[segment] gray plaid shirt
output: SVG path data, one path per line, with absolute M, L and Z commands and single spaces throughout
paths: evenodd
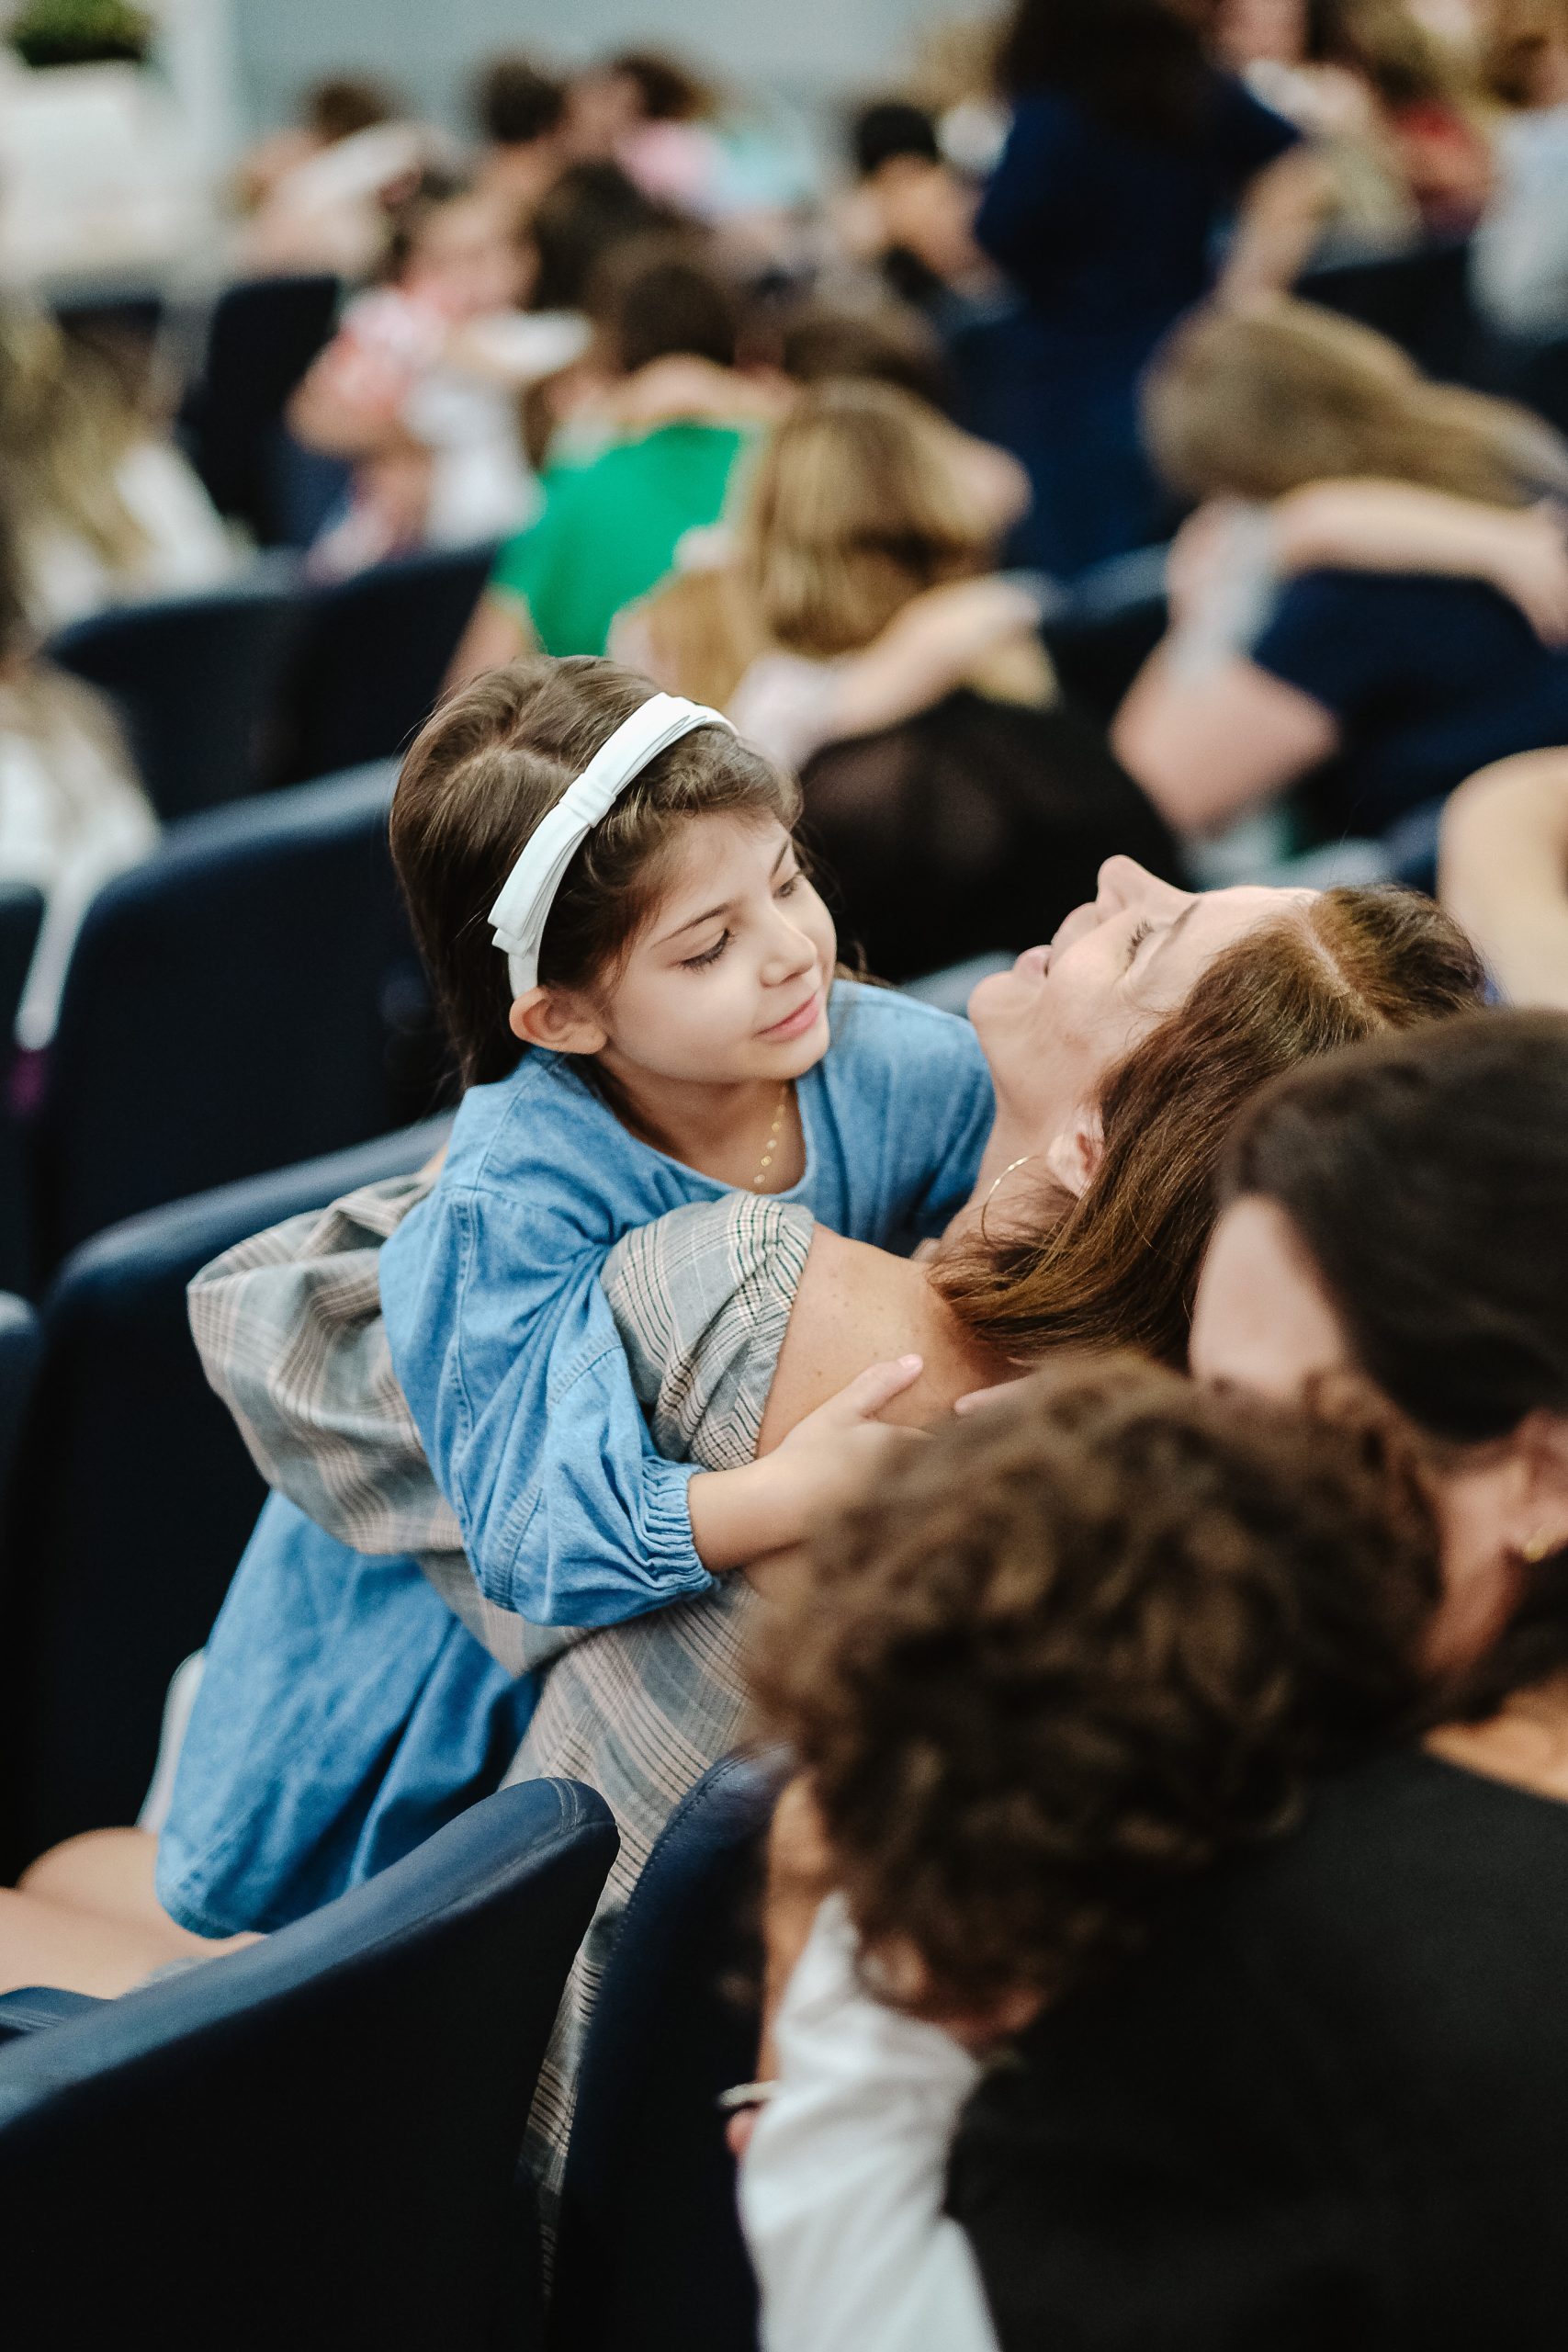
M 413 1553 L 444 1598 L 499 1661 L 513 1673 L 552 1664 L 511 1778 L 575 1777 L 603 1792 L 616 1817 L 621 1847 L 571 1978 L 536 2092 L 527 2143 L 547 2215 L 558 2188 L 582 2036 L 617 1919 L 666 1818 L 690 1787 L 736 1744 L 744 1703 L 744 1632 L 758 1598 L 743 1575 L 722 1577 L 712 1590 L 620 1624 L 584 1629 L 535 1627 L 484 1599 L 458 1544 L 457 1523 L 432 1477 L 392 1367 L 380 1314 L 377 1265 L 379 1246 L 433 1181 L 423 1175 L 375 1184 L 239 1245 L 203 1271 L 189 1289 L 191 1324 L 209 1380 L 230 1408 L 262 1475 L 328 1531 L 360 1552 Z M 608 1259 L 603 1279 L 656 1442 L 668 1456 L 722 1469 L 750 1461 L 815 1222 L 800 1204 L 737 1194 L 679 1209 L 622 1240 Z
M 435 1483 L 393 1368 L 380 1310 L 378 1249 L 435 1181 L 424 1171 L 360 1188 L 321 1212 L 307 1212 L 231 1249 L 197 1274 L 187 1293 L 192 1330 L 210 1384 L 227 1405 L 264 1478 L 335 1538 L 365 1555 L 412 1554 L 455 1611 L 506 1669 L 518 1674 L 547 1664 L 581 1636 L 578 1628 L 534 1626 L 484 1597 L 464 1555 L 456 1518 Z M 673 1213 L 616 1246 L 603 1278 L 657 1446 L 670 1458 L 728 1467 L 750 1459 L 813 1220 L 804 1208 L 741 1194 Z

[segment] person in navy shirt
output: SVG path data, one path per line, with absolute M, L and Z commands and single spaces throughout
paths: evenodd
M 1315 795 L 1329 832 L 1377 838 L 1495 759 L 1568 742 L 1568 568 L 1558 499 L 1568 493 L 1568 447 L 1540 420 L 1504 402 L 1427 380 L 1386 338 L 1305 304 L 1280 299 L 1245 312 L 1213 307 L 1180 325 L 1148 377 L 1145 414 L 1151 448 L 1171 485 L 1205 502 L 1171 554 L 1172 628 L 1122 704 L 1112 736 L 1120 757 L 1174 827 L 1188 833 L 1221 829 L 1333 762 Z M 1353 571 L 1335 553 L 1281 564 L 1279 548 L 1306 501 L 1358 503 L 1372 524 Z
M 976 236 L 1025 297 L 1025 315 L 960 339 L 955 356 L 974 428 L 1013 447 L 1032 471 L 1036 506 L 1022 553 L 1044 569 L 1071 571 L 1156 537 L 1169 511 L 1139 448 L 1135 395 L 1140 373 L 1164 333 L 1214 284 L 1220 235 L 1263 173 L 1296 145 L 1298 132 L 1204 59 L 1195 30 L 1158 0 L 1021 0 L 1004 45 L 1000 74 L 1015 107 L 1010 134 L 979 209 Z

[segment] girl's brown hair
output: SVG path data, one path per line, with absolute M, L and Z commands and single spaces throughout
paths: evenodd
M 1428 899 L 1395 889 L 1335 889 L 1258 926 L 1218 956 L 1185 999 L 1108 1074 L 1100 1093 L 1103 1156 L 1077 1200 L 1055 1189 L 1042 1193 L 1030 1232 L 958 1245 L 931 1268 L 934 1282 L 962 1321 L 1006 1356 L 1026 1361 L 1057 1345 L 1135 1346 L 1170 1365 L 1184 1363 L 1201 1259 L 1213 1224 L 1215 1176 L 1227 1133 L 1242 1106 L 1276 1074 L 1360 1039 L 1476 1008 L 1483 1001 L 1483 970 L 1465 933 Z
M 444 704 L 421 732 L 404 761 L 391 810 L 391 850 L 418 943 L 467 1085 L 498 1080 L 515 1067 L 524 1048 L 508 1028 L 510 988 L 505 959 L 493 944 L 488 913 L 534 829 L 617 728 L 656 691 L 649 680 L 612 662 L 584 657 L 555 661 L 538 655 L 486 674 Z M 611 972 L 657 904 L 671 847 L 682 823 L 696 815 L 723 814 L 794 825 L 798 799 L 794 783 L 725 728 L 697 729 L 659 755 L 630 783 L 573 857 L 552 906 L 541 945 L 539 978 L 546 987 L 591 989 Z
M 743 566 L 761 623 L 774 642 L 791 651 L 823 659 L 866 647 L 913 596 L 934 584 L 987 570 L 995 553 L 992 518 L 978 514 L 960 457 L 964 445 L 957 429 L 917 397 L 887 383 L 833 381 L 804 392 L 772 435 L 753 480 L 743 527 Z
M 1055 1365 L 983 1415 L 937 1433 L 819 1538 L 760 1635 L 752 1683 L 766 1730 L 789 1743 L 818 1811 L 836 1873 L 885 1993 L 931 2014 L 980 2013 L 1021 1989 L 1055 1998 L 1137 1944 L 1175 1889 L 1227 1853 L 1290 1826 L 1312 1772 L 1351 1758 L 1402 1724 L 1418 1696 L 1417 1645 L 1438 1592 L 1436 1532 L 1413 1466 L 1383 1421 L 1332 1426 L 1252 1398 L 1207 1390 L 1134 1361 Z
M 1314 481 L 1347 478 L 1395 480 L 1506 507 L 1528 504 L 1549 490 L 1568 491 L 1568 447 L 1540 417 L 1496 398 L 1430 382 L 1395 345 L 1371 330 L 1302 301 L 1280 298 L 1244 309 L 1210 306 L 1191 314 L 1167 338 L 1145 382 L 1143 429 L 1156 468 L 1174 489 L 1193 499 L 1229 495 L 1269 502 Z

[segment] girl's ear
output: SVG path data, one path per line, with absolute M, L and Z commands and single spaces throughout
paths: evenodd
M 1103 1157 L 1104 1142 L 1100 1110 L 1080 1106 L 1067 1127 L 1057 1136 L 1045 1151 L 1045 1162 L 1057 1180 L 1075 1199 L 1081 1196 L 1095 1175 Z
M 586 1056 L 600 1053 L 607 1042 L 607 1035 L 581 998 L 570 992 L 548 989 L 536 985 L 512 1001 L 508 1023 L 513 1035 L 525 1044 L 561 1053 Z

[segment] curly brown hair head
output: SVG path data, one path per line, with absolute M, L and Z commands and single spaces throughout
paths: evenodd
M 1399 888 L 1337 888 L 1267 921 L 1219 954 L 1189 992 L 1109 1073 L 1100 1090 L 1101 1159 L 1079 1197 L 1043 1187 L 1027 1231 L 976 1237 L 944 1254 L 932 1269 L 933 1282 L 961 1322 L 1004 1355 L 1025 1363 L 1057 1346 L 1135 1346 L 1173 1366 L 1184 1363 L 1201 1261 L 1213 1223 L 1216 1171 L 1226 1136 L 1242 1106 L 1279 1073 L 1360 1040 L 1480 1007 L 1485 980 L 1478 956 L 1461 929 L 1428 899 Z
M 1309 1773 L 1362 1752 L 1407 1716 L 1420 1690 L 1416 1650 L 1438 1590 L 1437 1535 L 1413 1460 L 1372 1412 L 1332 1424 L 1189 1382 L 1131 1358 L 1058 1363 L 986 1412 L 942 1431 L 822 1535 L 789 1597 L 769 1616 L 753 1663 L 753 1693 L 766 1730 L 789 1743 L 815 1800 L 848 1904 L 871 1960 L 917 1958 L 924 2010 L 981 2012 L 1021 1988 L 1055 1997 L 1138 1944 L 1168 1894 L 1224 1855 L 1291 1823 Z

